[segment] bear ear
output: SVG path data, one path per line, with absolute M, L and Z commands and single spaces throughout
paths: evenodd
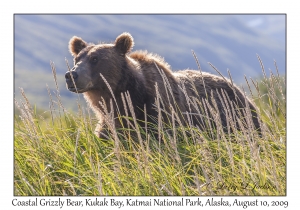
M 88 44 L 79 37 L 75 36 L 74 36 L 70 39 L 69 44 L 69 50 L 73 57 L 76 57 L 80 51 L 86 47 L 87 45 Z
M 115 43 L 115 47 L 124 55 L 130 51 L 134 45 L 133 37 L 129 34 L 129 33 L 125 32 L 123 33 L 116 38 Z

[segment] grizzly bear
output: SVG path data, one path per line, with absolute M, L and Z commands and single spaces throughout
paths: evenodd
M 144 51 L 140 51 L 130 52 L 134 44 L 133 37 L 128 33 L 123 33 L 116 38 L 115 43 L 109 44 L 89 44 L 79 37 L 73 36 L 69 42 L 69 50 L 74 58 L 74 67 L 65 74 L 66 81 L 68 89 L 73 92 L 82 93 L 87 102 L 92 108 L 99 120 L 95 132 L 99 137 L 103 137 L 107 134 L 102 127 L 106 124 L 104 115 L 105 111 L 113 114 L 114 123 L 116 128 L 122 127 L 127 121 L 121 122 L 119 117 L 124 115 L 134 116 L 139 124 L 143 127 L 145 121 L 157 124 L 157 120 L 159 113 L 164 122 L 171 122 L 175 112 L 177 125 L 191 125 L 204 130 L 207 126 L 208 120 L 211 127 L 221 125 L 227 132 L 231 126 L 259 129 L 260 125 L 254 104 L 250 101 L 240 89 L 229 80 L 223 77 L 217 76 L 197 70 L 185 70 L 172 72 L 170 67 L 160 56 Z M 131 102 L 124 102 L 124 98 L 128 99 L 129 96 Z M 135 112 L 129 111 L 130 105 Z

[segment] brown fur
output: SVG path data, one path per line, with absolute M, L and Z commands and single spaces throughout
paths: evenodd
M 113 100 L 113 112 L 116 119 L 118 111 L 118 106 L 121 116 L 125 115 L 125 108 L 120 95 L 128 90 L 134 109 L 136 118 L 141 121 L 145 120 L 143 110 L 145 104 L 149 121 L 154 122 L 152 117 L 157 117 L 157 109 L 153 106 L 157 96 L 155 86 L 157 84 L 162 103 L 165 107 L 166 111 L 170 112 L 170 104 L 177 111 L 192 113 L 191 116 L 193 124 L 197 125 L 201 128 L 205 124 L 201 116 L 197 115 L 199 109 L 192 105 L 191 101 L 187 100 L 186 95 L 201 102 L 207 101 L 211 106 L 217 106 L 217 114 L 221 120 L 222 125 L 226 130 L 227 124 L 227 119 L 224 106 L 231 110 L 234 108 L 228 103 L 224 103 L 224 96 L 239 107 L 242 114 L 240 117 L 244 115 L 242 110 L 247 106 L 252 110 L 253 122 L 255 128 L 259 129 L 259 124 L 254 106 L 246 96 L 234 85 L 220 77 L 208 73 L 191 70 L 172 72 L 169 65 L 160 56 L 149 53 L 145 51 L 138 51 L 129 53 L 134 44 L 132 36 L 128 33 L 123 33 L 116 39 L 114 44 L 109 44 L 89 45 L 80 38 L 74 36 L 69 43 L 69 49 L 74 58 L 74 66 L 71 72 L 66 73 L 66 78 L 67 86 L 70 91 L 82 93 L 87 101 L 93 109 L 99 119 L 99 123 L 96 129 L 97 136 L 101 136 L 102 128 L 104 122 L 102 114 L 104 110 L 99 103 L 104 101 L 110 110 L 110 101 L 113 97 L 111 92 L 112 91 L 115 98 Z M 164 74 L 172 91 L 168 92 L 168 88 L 164 85 Z M 71 79 L 70 73 L 73 73 L 76 89 Z M 119 120 L 115 119 L 116 127 L 120 126 Z M 187 122 L 186 117 L 181 117 L 182 122 Z M 212 113 L 208 114 L 213 118 L 216 113 Z M 165 114 L 163 119 L 167 120 L 167 115 Z M 110 85 L 111 90 L 107 86 L 106 82 Z M 100 74 L 107 80 L 105 82 Z M 204 108 L 201 112 L 205 115 Z
M 79 52 L 87 46 L 87 43 L 85 42 L 79 37 L 74 36 L 69 43 L 69 48 L 72 55 L 72 56 L 76 56 Z

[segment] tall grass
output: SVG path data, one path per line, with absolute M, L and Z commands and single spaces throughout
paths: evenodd
M 145 122 L 145 127 L 141 127 L 134 116 L 133 109 L 128 93 L 123 94 L 123 102 L 127 104 L 125 112 L 127 116 L 119 116 L 121 123 L 125 117 L 127 126 L 116 129 L 112 113 L 107 111 L 103 113 L 107 123 L 109 139 L 100 139 L 93 134 L 97 122 L 89 107 L 83 106 L 84 102 L 77 99 L 78 109 L 75 113 L 68 110 L 62 105 L 58 87 L 53 93 L 48 88 L 49 100 L 49 110 L 41 112 L 31 105 L 26 96 L 25 92 L 21 89 L 23 100 L 15 101 L 16 111 L 15 119 L 14 158 L 14 195 L 154 195 L 286 195 L 286 177 L 285 82 L 284 78 L 277 74 L 271 73 L 268 78 L 260 60 L 264 76 L 261 81 L 245 79 L 252 99 L 256 103 L 262 123 L 261 135 L 253 128 L 246 128 L 242 120 L 235 122 L 231 116 L 240 116 L 229 108 L 230 103 L 224 96 L 224 104 L 225 110 L 228 115 L 228 124 L 233 131 L 225 132 L 218 118 L 217 109 L 206 101 L 188 97 L 189 106 L 196 107 L 209 118 L 213 117 L 214 123 L 207 119 L 205 130 L 193 126 L 191 113 L 179 113 L 174 106 L 166 109 L 167 104 L 162 104 L 157 89 L 157 102 L 158 116 L 155 123 Z M 56 72 L 53 63 L 51 65 L 56 85 Z M 162 115 L 170 116 L 168 121 L 163 120 Z M 251 120 L 251 113 L 245 116 Z M 104 108 L 112 104 L 102 104 Z M 189 123 L 181 122 L 185 118 Z M 213 116 L 208 114 L 216 112 Z M 238 124 L 241 128 L 234 127 Z M 166 90 L 170 87 L 166 84 Z

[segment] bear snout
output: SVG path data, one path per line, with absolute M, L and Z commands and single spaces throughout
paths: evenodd
M 72 75 L 74 80 L 77 79 L 78 75 L 77 72 L 73 71 L 70 71 L 65 74 L 65 78 L 68 82 L 69 79 L 72 83 L 71 73 Z
M 68 89 L 73 92 L 76 92 L 75 84 L 74 84 L 78 77 L 78 76 L 77 72 L 73 71 L 68 71 L 70 72 L 66 72 L 65 76 L 67 88 Z M 72 78 L 73 75 L 73 80 Z M 71 75 L 72 73 L 72 77 Z

